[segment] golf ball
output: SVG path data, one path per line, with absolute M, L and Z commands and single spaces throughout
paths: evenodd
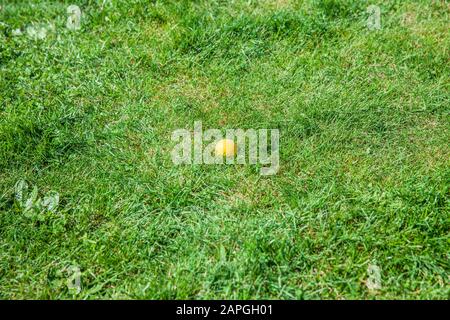
M 223 139 L 219 141 L 218 141 L 215 147 L 215 155 L 218 156 L 224 156 L 228 157 L 233 156 L 236 154 L 236 146 L 233 140 L 229 139 Z

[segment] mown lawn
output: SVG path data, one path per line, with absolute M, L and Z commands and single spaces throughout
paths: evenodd
M 193 1 L 95 0 L 48 1 L 0 0 L 0 299 L 60 298 L 243 299 L 449 299 L 449 192 L 450 170 L 449 89 L 450 7 L 447 1 L 242 0 L 228 1 L 213 0 Z M 204 128 L 280 129 L 280 169 L 277 175 L 262 177 L 256 165 L 173 165 L 171 131 L 180 128 L 192 129 L 194 121 L 202 121 Z M 80 30 L 69 30 L 66 26 L 68 5 L 77 4 L 82 10 Z M 381 30 L 367 28 L 368 5 L 378 5 L 381 10 Z M 81 291 L 77 293 L 66 285 L 75 267 L 80 269 Z M 60 196 L 50 210 L 42 205 L 50 194 Z M 45 36 L 35 38 L 28 27 L 47 29 Z M 373 268 L 380 270 L 377 288 L 372 287 Z

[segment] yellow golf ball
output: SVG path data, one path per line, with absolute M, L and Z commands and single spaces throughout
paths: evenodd
M 218 156 L 224 156 L 228 157 L 233 156 L 236 154 L 236 146 L 233 140 L 229 139 L 223 139 L 219 141 L 218 142 L 215 147 L 215 155 Z

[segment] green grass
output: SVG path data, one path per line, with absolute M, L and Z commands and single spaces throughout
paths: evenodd
M 52 1 L 0 0 L 0 219 L 0 299 L 60 298 L 243 299 L 449 299 L 450 240 L 449 191 L 449 104 L 449 5 L 444 1 L 349 1 L 340 0 L 270 1 L 174 1 L 114 0 L 102 7 L 102 0 Z M 173 166 L 171 159 L 171 131 L 180 128 L 192 129 L 194 121 L 202 120 L 204 128 L 279 128 L 281 136 L 280 170 L 276 176 L 261 177 L 256 166 L 209 165 Z M 52 190 L 61 196 L 57 210 L 25 210 L 15 196 L 14 184 L 22 179 L 38 191 L 35 199 L 42 199 Z M 65 28 L 68 4 L 77 3 L 83 12 L 81 30 L 71 31 Z M 80 267 L 82 290 L 76 295 L 66 287 L 67 267 Z M 366 8 L 373 3 L 381 7 L 381 30 L 368 30 Z M 54 23 L 44 40 L 34 40 L 26 35 L 26 26 Z M 381 267 L 381 289 L 369 290 L 366 285 L 369 264 Z M 25 33 L 19 37 L 12 34 L 17 27 Z

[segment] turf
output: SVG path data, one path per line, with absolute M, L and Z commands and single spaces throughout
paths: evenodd
M 449 180 L 449 47 L 449 4 L 445 1 L 350 1 L 339 0 L 271 1 L 176 1 L 112 0 L 42 1 L 0 0 L 0 299 L 92 299 L 96 298 L 155 299 L 449 299 Z M 280 129 L 280 169 L 277 175 L 262 177 L 256 165 L 173 165 L 171 131 L 181 128 L 192 130 L 194 121 L 202 121 L 205 128 Z M 81 30 L 67 30 L 67 6 L 75 2 L 82 9 Z M 366 8 L 373 3 L 381 8 L 381 30 L 368 30 Z M 70 267 L 81 269 L 81 292 L 73 292 L 66 284 Z M 44 40 L 27 36 L 26 27 L 44 25 L 49 30 Z M 380 287 L 370 290 L 368 268 L 374 265 L 380 268 Z M 51 211 L 41 205 L 50 193 L 59 193 L 59 205 Z M 29 187 L 22 200 L 15 189 L 22 179 Z M 28 211 L 23 202 L 31 196 Z M 23 35 L 13 35 L 20 28 Z

